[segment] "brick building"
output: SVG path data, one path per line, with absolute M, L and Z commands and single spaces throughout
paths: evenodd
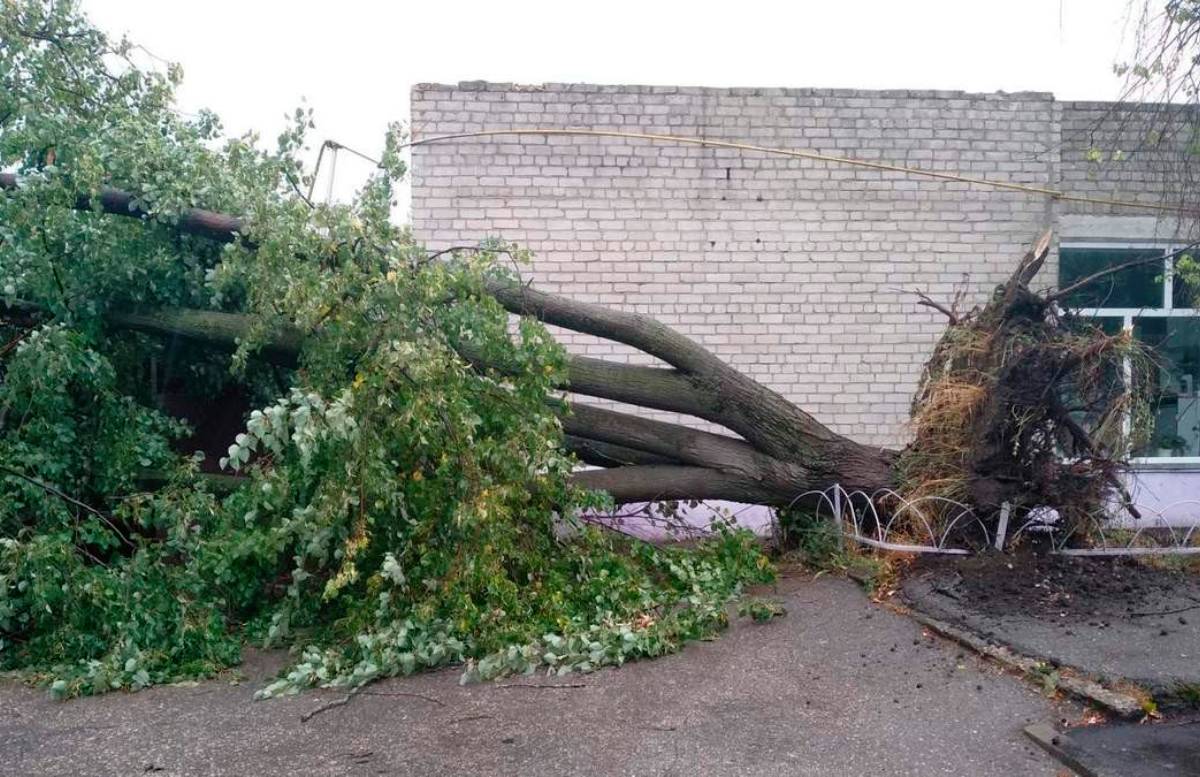
M 529 274 L 538 286 L 573 297 L 650 314 L 697 339 L 731 364 L 783 393 L 839 432 L 876 445 L 902 445 L 912 394 L 925 359 L 944 324 L 941 316 L 915 304 L 913 288 L 946 300 L 962 288 L 973 305 L 1007 277 L 1028 243 L 1047 227 L 1054 228 L 1058 244 L 1040 279 L 1049 287 L 1140 251 L 1167 252 L 1183 240 L 1178 222 L 1157 211 L 1060 200 L 1046 195 L 756 152 L 618 138 L 525 135 L 458 139 L 414 147 L 412 208 L 415 234 L 433 249 L 496 237 L 529 247 L 536 257 Z M 1102 197 L 1162 203 L 1171 144 L 1100 161 L 1090 149 L 1135 148 L 1143 134 L 1127 121 L 1101 141 L 1096 135 L 1112 112 L 1109 104 L 1061 102 L 1048 93 L 970 94 L 960 92 L 604 86 L 572 84 L 519 85 L 472 82 L 455 85 L 417 85 L 412 94 L 413 138 L 512 128 L 581 128 L 685 136 L 803 150 Z M 1128 327 L 1157 346 L 1163 357 L 1155 437 L 1140 459 L 1144 501 L 1163 505 L 1200 492 L 1200 319 L 1166 273 L 1117 277 L 1105 290 L 1076 300 L 1113 327 Z M 646 359 L 618 345 L 563 332 L 571 350 L 612 359 Z

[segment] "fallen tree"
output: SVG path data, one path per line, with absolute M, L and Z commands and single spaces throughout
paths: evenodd
M 664 363 L 665 367 L 636 366 L 580 356 L 568 356 L 565 388 L 574 393 L 698 417 L 731 430 L 747 442 L 594 407 L 579 410 L 564 429 L 572 437 L 658 456 L 654 464 L 623 465 L 619 473 L 582 473 L 576 478 L 610 493 L 618 501 L 643 501 L 659 499 L 731 499 L 786 506 L 800 493 L 839 482 L 848 488 L 870 491 L 890 485 L 895 452 L 864 446 L 835 433 L 776 392 L 733 369 L 696 342 L 649 317 L 582 303 L 503 279 L 489 280 L 485 288 L 508 312 L 634 347 Z M 249 315 L 186 309 L 108 315 L 110 325 L 170 337 L 178 337 L 232 352 L 251 332 L 255 323 Z M 237 240 L 244 221 L 231 215 L 191 208 L 176 216 L 174 228 L 226 244 Z M 106 187 L 95 198 L 77 197 L 75 209 L 149 220 L 150 214 L 129 204 L 138 202 L 133 194 Z M 261 357 L 287 365 L 295 365 L 304 336 L 290 327 L 269 335 L 259 348 Z M 594 464 L 611 467 L 615 460 L 607 456 L 591 457 L 589 445 L 574 446 Z M 16 175 L 0 173 L 0 188 L 16 189 Z M 676 466 L 665 478 L 661 461 Z M 477 363 L 479 358 L 464 350 L 462 356 Z
M 577 472 L 573 479 L 623 502 L 688 499 L 725 499 L 779 506 L 795 505 L 800 495 L 837 485 L 870 494 L 886 488 L 915 496 L 940 495 L 991 513 L 1003 503 L 1051 507 L 1082 517 L 1096 514 L 1117 495 L 1127 502 L 1118 479 L 1130 444 L 1120 422 L 1138 398 L 1111 374 L 1140 353 L 1126 335 L 1109 336 L 1064 314 L 1055 304 L 1065 293 L 1036 294 L 1030 287 L 1050 250 L 1049 232 L 1037 242 L 985 307 L 960 313 L 925 297 L 918 301 L 946 314 L 948 327 L 937 346 L 913 407 L 917 439 L 904 451 L 873 448 L 838 435 L 780 394 L 735 370 L 694 341 L 649 317 L 571 300 L 502 278 L 489 280 L 483 288 L 510 313 L 637 348 L 667 366 L 639 366 L 568 354 L 563 388 L 572 393 L 688 415 L 725 427 L 741 439 L 576 402 L 562 418 L 566 446 L 585 462 L 606 469 Z M 232 353 L 256 325 L 251 315 L 190 309 L 108 314 L 110 326 L 190 341 Z M 228 244 L 238 239 L 241 218 L 191 208 L 178 216 L 177 228 Z M 266 360 L 294 367 L 304 344 L 304 333 L 284 326 L 264 337 L 256 353 Z M 134 195 L 106 188 L 97 200 L 104 213 L 146 219 L 149 215 L 127 208 Z M 503 364 L 489 364 L 465 342 L 454 346 L 466 361 L 503 371 Z M 0 187 L 15 189 L 16 176 L 0 173 Z M 91 211 L 92 203 L 84 197 L 74 207 Z
M 522 280 L 520 250 L 496 244 L 431 254 L 391 219 L 394 187 L 404 174 L 398 130 L 389 134 L 380 169 L 348 205 L 316 205 L 303 193 L 313 177 L 299 159 L 312 116 L 300 110 L 272 153 L 251 138 L 224 138 L 213 116 L 180 117 L 171 103 L 178 73 L 139 69 L 130 43 L 113 43 L 66 4 L 27 1 L 0 16 L 0 169 L 0 245 L 0 665 L 53 677 L 61 694 L 132 687 L 210 672 L 234 662 L 246 638 L 295 647 L 300 656 L 271 693 L 322 684 L 351 684 L 467 659 L 472 678 L 543 668 L 582 670 L 664 652 L 723 625 L 727 600 L 770 570 L 751 537 L 719 527 L 715 541 L 694 551 L 648 547 L 577 525 L 579 511 L 639 501 L 724 499 L 804 508 L 807 494 L 829 488 L 953 498 L 987 516 L 1003 503 L 1052 506 L 1077 524 L 1121 494 L 1118 477 L 1132 440 L 1122 420 L 1139 400 L 1123 371 L 1139 351 L 1128 335 L 1108 336 L 1060 309 L 1061 292 L 1038 294 L 1030 288 L 1050 249 L 1049 235 L 1038 241 L 987 303 L 968 312 L 924 298 L 949 321 L 914 402 L 914 441 L 900 452 L 870 447 L 835 433 L 788 399 L 721 361 L 701 345 L 651 318 L 547 294 Z M 221 406 L 234 420 L 219 466 L 240 476 L 216 492 L 200 470 L 181 408 Z M 545 325 L 606 338 L 653 356 L 653 367 L 568 355 Z M 714 433 L 577 401 L 582 396 L 691 416 L 726 430 Z

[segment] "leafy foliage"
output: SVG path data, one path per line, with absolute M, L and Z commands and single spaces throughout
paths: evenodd
M 798 555 L 801 562 L 817 568 L 824 568 L 834 563 L 840 551 L 839 534 L 839 527 L 832 519 L 804 506 L 794 506 L 776 510 L 777 531 L 780 548 Z
M 209 674 L 237 662 L 245 639 L 295 647 L 298 659 L 264 695 L 316 685 L 348 685 L 466 660 L 468 680 L 533 669 L 584 670 L 663 653 L 725 625 L 725 605 L 745 581 L 769 578 L 771 570 L 748 536 L 727 530 L 696 551 L 656 548 L 579 524 L 572 516 L 604 500 L 570 485 L 574 462 L 559 449 L 563 352 L 543 326 L 530 319 L 512 323 L 483 285 L 522 253 L 510 247 L 433 259 L 390 219 L 394 189 L 404 174 L 399 127 L 392 127 L 379 169 L 348 205 L 314 205 L 301 193 L 311 180 L 300 160 L 312 113 L 297 110 L 271 152 L 253 135 L 226 139 L 212 113 L 183 117 L 172 109 L 179 69 L 143 67 L 144 51 L 94 30 L 70 2 L 5 2 L 0 31 L 0 168 L 19 173 L 19 186 L 0 197 L 0 542 L 0 666 L 47 679 L 59 696 L 99 692 Z M 232 356 L 150 338 L 111 326 L 112 315 L 176 306 L 250 314 L 256 328 Z M 237 388 L 259 405 L 218 462 L 191 454 L 187 426 L 165 412 L 165 385 L 182 385 L 193 404 Z M 171 226 L 186 208 L 202 206 L 246 215 L 241 240 L 221 245 L 181 234 Z M 298 368 L 281 371 L 257 358 L 262 338 L 284 326 L 304 334 Z M 82 196 L 95 203 L 106 185 L 134 191 L 148 217 L 140 222 L 74 208 Z M 240 477 L 231 493 L 216 493 L 211 476 L 217 466 Z
M 776 600 L 757 598 L 748 598 L 739 603 L 739 615 L 749 617 L 756 623 L 764 623 L 778 617 L 786 616 L 786 609 L 782 603 Z

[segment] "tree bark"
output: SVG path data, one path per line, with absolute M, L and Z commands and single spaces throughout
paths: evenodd
M 626 344 L 664 362 L 666 366 L 638 366 L 573 355 L 567 357 L 567 392 L 695 417 L 728 429 L 740 437 L 717 434 L 577 403 L 572 414 L 564 416 L 565 446 L 604 470 L 577 473 L 579 483 L 610 492 L 618 502 L 686 498 L 720 498 L 776 505 L 788 505 L 804 493 L 837 484 L 870 492 L 891 485 L 896 452 L 865 446 L 836 434 L 781 395 L 727 365 L 701 345 L 648 316 L 591 305 L 496 278 L 488 283 L 488 292 L 513 314 L 532 316 L 548 324 Z M 109 314 L 109 326 L 191 341 L 231 352 L 250 331 L 253 319 L 243 314 L 179 309 Z M 170 223 L 179 231 L 223 242 L 241 240 L 250 247 L 241 218 L 193 208 Z M 295 366 L 307 335 L 289 326 L 279 326 L 256 353 L 261 359 L 288 366 Z M 156 217 L 140 208 L 133 194 L 106 187 L 95 200 L 80 196 L 74 207 L 151 221 Z M 0 189 L 17 189 L 17 177 L 0 173 Z M 466 344 L 457 346 L 467 361 L 482 362 Z M 485 365 L 503 371 L 504 365 Z
M 840 438 L 812 443 L 821 455 L 805 460 L 781 459 L 768 455 L 745 440 L 575 402 L 562 420 L 567 446 L 589 464 L 620 470 L 609 474 L 581 473 L 576 478 L 585 485 L 600 484 L 619 501 L 641 501 L 652 488 L 659 499 L 692 498 L 719 498 L 787 506 L 805 492 L 823 489 L 835 482 L 870 492 L 889 484 L 893 453 L 869 449 Z M 645 407 L 693 414 L 720 422 L 728 416 L 710 409 L 717 405 L 685 376 L 670 370 L 618 364 L 573 355 L 568 358 L 568 391 L 606 398 L 628 400 Z M 104 318 L 109 326 L 165 337 L 177 338 L 230 353 L 251 333 L 254 318 L 244 314 L 186 309 L 166 309 L 143 314 L 111 313 Z M 273 330 L 256 354 L 267 361 L 287 367 L 296 366 L 303 344 L 303 333 L 284 325 Z M 3 307 L 2 314 L 31 316 L 31 305 Z M 667 482 L 662 477 L 686 475 L 682 480 Z M 735 424 L 743 421 L 745 413 L 735 416 Z
M 184 210 L 176 219 L 168 223 L 182 233 L 193 235 L 222 243 L 229 243 L 240 239 L 247 245 L 253 248 L 253 244 L 244 236 L 245 222 L 240 218 L 208 210 L 193 208 Z M 157 216 L 142 208 L 132 193 L 109 187 L 103 187 L 96 199 L 86 196 L 78 197 L 74 206 L 76 210 L 85 211 L 98 210 L 103 213 L 136 218 L 140 220 L 160 220 Z M 0 190 L 15 190 L 19 188 L 19 177 L 13 173 L 0 172 Z
M 665 407 L 671 395 L 652 390 L 632 403 L 643 406 L 684 412 L 720 425 L 740 435 L 758 451 L 776 461 L 802 463 L 807 476 L 796 482 L 806 492 L 812 484 L 821 483 L 820 489 L 838 482 L 849 490 L 861 489 L 870 492 L 893 484 L 894 451 L 862 445 L 833 432 L 783 396 L 729 366 L 694 341 L 647 316 L 609 309 L 501 281 L 489 283 L 489 291 L 509 312 L 537 317 L 542 322 L 630 345 L 675 367 L 674 373 L 658 368 L 636 368 L 681 376 L 693 390 L 686 396 L 698 398 L 684 409 L 678 402 Z M 788 499 L 799 493 L 794 487 Z M 601 381 L 603 385 L 612 386 L 612 381 Z
M 676 465 L 636 465 L 613 469 L 601 469 L 578 472 L 574 476 L 575 482 L 584 487 L 609 493 L 616 504 L 677 500 L 701 500 L 712 499 L 781 506 L 787 506 L 798 499 L 789 500 L 753 481 L 705 468 Z

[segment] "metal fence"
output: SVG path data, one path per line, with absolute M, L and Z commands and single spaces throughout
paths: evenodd
M 969 506 L 947 498 L 932 496 L 910 499 L 891 489 L 882 489 L 869 493 L 836 485 L 824 490 L 807 492 L 797 496 L 793 503 L 804 503 L 817 520 L 817 525 L 832 527 L 840 548 L 850 543 L 886 551 L 965 556 L 986 550 L 1003 551 L 1034 539 L 1049 546 L 1054 554 L 1083 556 L 1200 555 L 1200 517 L 1191 522 L 1180 520 L 1180 514 L 1200 516 L 1200 499 L 1179 501 L 1157 510 L 1142 508 L 1142 517 L 1136 520 L 1115 510 L 1086 520 L 1072 533 L 1053 509 L 1016 510 L 1005 504 L 996 516 L 981 517 Z M 586 513 L 581 520 L 646 539 L 696 540 L 709 535 L 717 524 L 750 528 L 763 535 L 780 534 L 779 513 L 761 506 L 710 502 L 664 502 L 622 506 L 608 513 Z
M 1004 550 L 1035 534 L 1041 535 L 1057 554 L 1080 556 L 1200 555 L 1200 522 L 1187 524 L 1164 517 L 1186 507 L 1191 514 L 1200 515 L 1200 500 L 1183 500 L 1156 510 L 1143 510 L 1141 519 L 1102 514 L 1082 523 L 1088 530 L 1086 538 L 1065 529 L 1057 512 L 1042 507 L 1023 511 L 1018 516 L 1008 503 L 1003 506 L 993 525 L 979 517 L 971 507 L 950 499 L 932 496 L 909 499 L 889 488 L 872 492 L 848 491 L 839 485 L 801 495 L 795 500 L 816 502 L 815 514 L 836 524 L 840 540 L 885 550 L 935 554 L 968 555 L 986 548 Z M 952 539 L 966 534 L 963 529 L 970 529 L 982 539 L 969 548 L 950 544 Z

